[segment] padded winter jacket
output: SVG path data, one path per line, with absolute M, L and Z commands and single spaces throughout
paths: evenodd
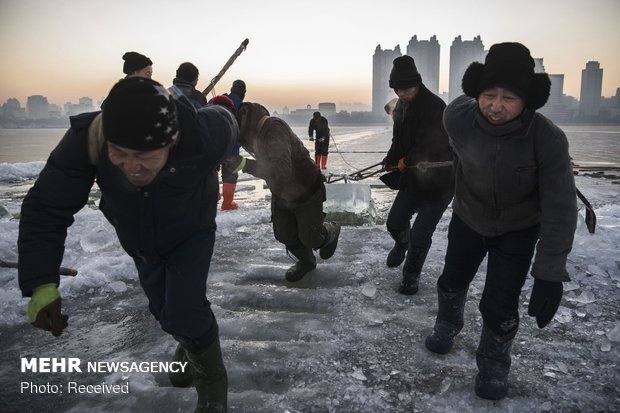
M 30 296 L 33 288 L 46 283 L 59 283 L 58 269 L 62 260 L 67 229 L 73 222 L 73 217 L 87 202 L 90 190 L 95 180 L 101 191 L 100 209 L 116 231 L 122 246 L 130 256 L 149 262 L 157 262 L 198 231 L 215 227 L 218 185 L 215 169 L 237 140 L 238 128 L 235 120 L 229 112 L 218 106 L 209 106 L 196 111 L 176 101 L 180 131 L 178 143 L 171 149 L 167 163 L 150 185 L 140 188 L 130 185 L 121 170 L 109 162 L 107 144 L 101 145 L 96 165 L 91 164 L 88 154 L 88 130 L 97 113 L 82 114 L 71 118 L 71 126 L 50 156 L 39 177 L 23 201 L 18 239 L 19 259 L 19 284 L 24 296 Z
M 385 160 L 388 166 L 397 166 L 399 159 L 404 158 L 406 166 L 413 166 L 423 161 L 434 162 L 451 161 L 453 156 L 449 143 L 448 136 L 443 126 L 443 112 L 446 106 L 442 99 L 432 93 L 422 84 L 417 95 L 410 104 L 406 105 L 399 99 L 392 115 L 394 123 L 392 143 Z M 433 201 L 445 199 L 449 200 L 453 194 L 453 168 L 448 166 L 440 168 L 421 170 L 414 168 L 408 168 L 401 181 L 400 189 L 409 189 L 419 200 Z
M 565 267 L 567 255 L 571 250 L 577 217 L 576 193 L 566 135 L 549 120 L 538 113 L 527 110 L 518 118 L 504 125 L 491 125 L 478 110 L 477 100 L 462 96 L 450 103 L 444 114 L 445 126 L 457 159 L 455 196 L 453 202 L 453 211 L 471 228 L 483 236 L 494 237 L 540 224 L 539 240 L 532 271 L 534 277 L 550 281 L 569 281 Z

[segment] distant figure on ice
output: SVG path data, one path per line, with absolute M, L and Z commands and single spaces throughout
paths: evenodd
M 322 169 L 326 170 L 330 138 L 330 131 L 327 119 L 322 116 L 320 112 L 317 111 L 313 113 L 313 118 L 310 120 L 308 133 L 310 140 L 313 140 L 314 133 L 316 132 L 315 145 L 315 163 Z
M 173 91 L 180 92 L 186 97 L 187 97 L 194 107 L 198 109 L 206 105 L 207 103 L 207 98 L 201 92 L 196 89 L 199 77 L 199 71 L 197 67 L 190 62 L 185 62 L 180 64 L 176 71 L 176 76 L 173 80 L 173 85 L 172 87 Z
M 276 239 L 285 245 L 288 251 L 300 261 L 287 270 L 285 277 L 287 281 L 293 282 L 301 280 L 308 272 L 316 268 L 316 259 L 312 250 L 317 248 L 322 259 L 330 259 L 336 250 L 340 232 L 340 225 L 333 222 L 324 222 L 323 203 L 326 199 L 324 176 L 312 160 L 308 151 L 286 123 L 277 117 L 270 117 L 268 110 L 258 103 L 244 103 L 240 108 L 237 115 L 240 131 L 240 145 L 255 158 L 247 159 L 240 156 L 231 160 L 231 167 L 236 173 L 240 170 L 265 180 L 272 194 L 271 204 L 273 231 Z
M 397 182 L 392 189 L 399 189 L 389 213 L 386 224 L 388 231 L 395 243 L 387 257 L 386 263 L 388 267 L 397 267 L 404 261 L 399 293 L 409 295 L 417 293 L 422 269 L 432 242 L 432 237 L 437 225 L 453 196 L 453 172 L 450 166 L 425 170 L 416 168 L 416 164 L 424 161 L 431 162 L 452 161 L 452 154 L 442 120 L 445 102 L 426 88 L 412 58 L 407 55 L 394 59 L 389 81 L 389 86 L 394 89 L 398 99 L 392 113 L 394 123 L 392 144 L 383 162 L 385 170 L 392 170 Z M 412 226 L 409 220 L 417 214 Z
M 19 231 L 19 284 L 24 297 L 31 297 L 27 310 L 28 318 L 33 325 L 59 336 L 67 326 L 68 316 L 62 314 L 58 271 L 62 260 L 67 229 L 73 223 L 73 217 L 87 202 L 90 190 L 95 180 L 101 191 L 100 209 L 114 227 L 123 248 L 134 260 L 141 285 L 149 301 L 149 309 L 164 330 L 179 342 L 174 359 L 178 361 L 188 360 L 192 371 L 169 374 L 173 385 L 186 387 L 193 382 L 198 394 L 197 412 L 225 411 L 227 403 L 227 375 L 220 349 L 218 326 L 206 294 L 207 278 L 214 246 L 217 203 L 217 178 L 214 169 L 230 151 L 238 136 L 238 126 L 231 112 L 215 104 L 196 111 L 191 106 L 171 97 L 163 86 L 149 79 L 135 77 L 119 81 L 110 91 L 104 111 L 82 114 L 71 118 L 71 127 L 54 150 L 36 182 L 23 201 Z
M 534 282 L 527 313 L 535 318 L 539 328 L 545 327 L 557 311 L 563 292 L 562 282 L 569 281 L 566 264 L 577 222 L 576 193 L 566 135 L 550 121 L 536 112 L 548 99 L 551 84 L 547 74 L 534 72 L 535 63 L 526 47 L 518 43 L 501 43 L 491 46 L 484 64 L 475 61 L 467 69 L 462 80 L 464 95 L 452 101 L 445 111 L 444 120 L 451 144 L 457 157 L 456 184 L 444 270 L 437 283 L 438 295 L 438 311 L 434 329 L 426 340 L 426 348 L 442 355 L 451 350 L 454 338 L 463 327 L 463 311 L 469 286 L 485 256 L 488 260 L 485 285 L 479 307 L 483 321 L 482 332 L 476 354 L 478 373 L 475 380 L 475 392 L 481 398 L 495 400 L 504 398 L 508 390 L 508 375 L 511 363 L 510 350 L 519 326 L 519 310 L 520 294 L 536 249 L 532 272 Z
M 238 208 L 238 204 L 233 200 L 238 178 L 238 172 L 234 172 L 229 169 L 229 163 L 224 162 L 222 165 L 223 201 L 221 207 L 222 210 L 233 210 Z M 237 110 L 239 109 L 245 98 L 246 92 L 246 85 L 244 81 L 238 79 L 233 82 L 229 93 L 224 95 L 229 97 L 233 102 Z M 235 157 L 239 156 L 240 150 L 240 145 L 238 144 L 233 147 L 230 157 Z
M 126 78 L 133 77 L 142 77 L 150 79 L 152 78 L 153 70 L 153 62 L 147 57 L 139 53 L 131 51 L 132 52 L 126 52 L 122 57 L 124 61 L 123 69 L 123 73 L 126 74 Z

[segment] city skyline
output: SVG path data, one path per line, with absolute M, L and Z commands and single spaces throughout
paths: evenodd
M 0 0 L 0 49 L 5 63 L 0 68 L 0 103 L 15 97 L 24 105 L 28 96 L 40 94 L 59 106 L 88 95 L 95 103 L 104 97 L 115 82 L 122 77 L 122 54 L 133 49 L 148 56 L 154 61 L 154 78 L 167 86 L 171 84 L 177 65 L 184 61 L 193 61 L 201 71 L 198 89 L 204 89 L 245 37 L 250 40 L 247 50 L 241 55 L 216 87 L 216 93 L 225 93 L 234 79 L 243 78 L 248 85 L 248 98 L 280 111 L 285 105 L 292 109 L 333 101 L 340 108 L 363 106 L 369 111 L 372 103 L 372 56 L 377 45 L 389 50 L 399 45 L 405 54 L 408 41 L 414 36 L 423 41 L 436 36 L 441 47 L 439 93 L 448 92 L 449 59 L 450 45 L 457 35 L 468 41 L 480 35 L 486 51 L 495 42 L 520 41 L 530 49 L 534 57 L 543 59 L 547 74 L 564 74 L 564 93 L 579 99 L 581 72 L 589 61 L 598 61 L 603 72 L 602 96 L 613 96 L 620 85 L 620 36 L 615 26 L 620 16 L 620 1 L 597 0 L 584 4 L 578 1 L 521 2 L 517 5 L 501 5 L 488 1 L 477 2 L 475 7 L 468 7 L 456 1 L 446 1 L 439 5 L 416 5 L 408 1 L 358 2 L 354 8 L 321 0 L 310 3 L 268 1 L 258 4 L 241 1 L 233 5 L 181 0 L 173 6 L 162 0 L 129 3 L 114 0 L 101 4 L 71 0 L 48 2 L 33 0 Z M 195 21 L 175 15 L 189 10 Z

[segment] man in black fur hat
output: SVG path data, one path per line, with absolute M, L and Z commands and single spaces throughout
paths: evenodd
M 507 395 L 511 347 L 519 326 L 519 311 L 520 295 L 535 251 L 531 274 L 535 278 L 528 308 L 528 315 L 535 317 L 539 328 L 545 327 L 552 319 L 558 308 L 563 292 L 562 282 L 570 281 L 565 267 L 567 256 L 571 249 L 577 217 L 575 187 L 566 135 L 549 120 L 536 112 L 548 99 L 551 84 L 547 74 L 534 72 L 534 61 L 526 47 L 518 43 L 501 43 L 492 46 L 483 64 L 474 61 L 466 71 L 462 83 L 464 95 L 451 102 L 444 112 L 444 123 L 457 159 L 455 196 L 448 236 L 449 240 L 443 273 L 438 281 L 438 312 L 434 328 L 426 340 L 426 348 L 442 355 L 451 350 L 454 338 L 463 326 L 463 311 L 469 286 L 484 258 L 488 258 L 485 285 L 479 305 L 483 323 L 476 359 L 479 371 L 475 381 L 475 392 L 481 398 L 493 400 L 503 399 Z
M 453 195 L 452 169 L 449 163 L 447 167 L 428 169 L 417 168 L 420 162 L 443 162 L 452 160 L 452 154 L 442 120 L 445 104 L 442 100 L 425 87 L 412 57 L 406 55 L 394 59 L 389 84 L 398 96 L 398 100 L 392 114 L 394 123 L 392 144 L 383 163 L 386 169 L 394 170 L 391 174 L 397 176 L 398 183 L 393 189 L 399 190 L 388 215 L 386 226 L 395 243 L 388 255 L 386 262 L 388 267 L 397 267 L 404 261 L 402 273 L 402 281 L 399 287 L 400 294 L 411 295 L 417 293 L 422 269 L 432 242 L 432 236 Z M 411 225 L 413 215 L 417 216 Z

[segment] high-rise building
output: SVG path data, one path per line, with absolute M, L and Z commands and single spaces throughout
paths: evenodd
M 580 98 L 580 115 L 588 117 L 598 116 L 600 110 L 602 90 L 602 85 L 603 69 L 601 69 L 598 61 L 590 61 L 586 63 L 586 68 L 582 70 Z
M 550 94 L 546 106 L 557 107 L 563 104 L 563 94 L 564 74 L 550 74 L 549 76 L 551 83 Z
M 393 91 L 389 86 L 389 77 L 394 59 L 402 55 L 399 44 L 392 50 L 387 49 L 383 50 L 380 45 L 377 45 L 373 57 L 373 73 L 372 96 L 372 112 L 375 114 L 385 114 L 383 106 L 396 96 Z
M 48 101 L 46 97 L 39 95 L 35 95 L 27 97 L 27 109 L 28 117 L 32 119 L 44 119 L 49 117 L 48 108 Z
M 407 55 L 411 56 L 414 60 L 417 68 L 422 77 L 422 81 L 427 88 L 435 94 L 439 94 L 439 81 L 440 59 L 440 45 L 435 35 L 428 40 L 418 40 L 415 34 L 410 40 L 407 46 Z
M 449 92 L 449 101 L 451 101 L 463 93 L 461 85 L 463 76 L 465 71 L 470 64 L 475 61 L 483 63 L 486 55 L 482 41 L 480 36 L 476 36 L 472 41 L 463 41 L 460 35 L 453 40 L 450 50 Z

